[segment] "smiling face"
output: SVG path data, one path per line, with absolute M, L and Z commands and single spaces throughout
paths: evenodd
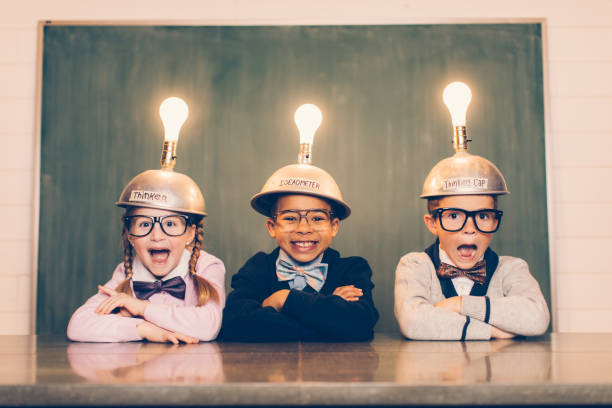
M 266 219 L 266 226 L 271 237 L 276 239 L 277 243 L 291 258 L 300 263 L 306 263 L 315 259 L 329 247 L 333 238 L 336 236 L 339 228 L 339 218 L 334 218 L 322 229 L 316 226 L 316 230 L 307 222 L 305 218 L 300 218 L 298 223 L 293 230 L 288 230 L 280 226 L 273 218 Z M 277 214 L 290 210 L 300 211 L 313 210 L 320 210 L 331 211 L 331 207 L 329 203 L 322 199 L 313 196 L 292 194 L 281 196 L 278 200 L 276 206 L 276 212 Z
M 154 275 L 160 279 L 172 271 L 178 264 L 185 248 L 194 239 L 195 233 L 195 225 L 188 226 L 186 231 L 183 235 L 177 236 L 170 236 L 163 232 L 160 225 L 157 221 L 148 235 L 141 237 L 136 237 L 128 235 L 128 239 L 137 255 L 147 269 Z M 138 216 L 161 217 L 171 215 L 182 215 L 179 213 L 165 210 L 144 208 L 137 207 L 129 211 L 128 216 Z
M 445 230 L 441 227 L 439 219 L 429 214 L 425 214 L 424 220 L 427 227 L 440 241 L 440 246 L 447 254 L 456 266 L 463 269 L 467 269 L 472 267 L 483 257 L 484 253 L 489 246 L 493 237 L 493 233 L 483 233 L 477 230 L 471 217 L 468 217 L 462 230 L 454 232 L 450 232 Z M 458 208 L 470 211 L 485 209 L 492 209 L 496 208 L 495 201 L 493 197 L 489 195 L 459 195 L 455 196 L 447 196 L 440 198 L 438 208 Z

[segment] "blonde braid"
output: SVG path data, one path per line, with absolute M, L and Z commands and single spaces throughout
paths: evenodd
M 200 254 L 203 242 L 204 226 L 204 218 L 202 218 L 195 223 L 196 229 L 191 257 L 189 263 L 189 272 L 193 280 L 194 286 L 196 290 L 198 301 L 198 306 L 202 306 L 210 300 L 218 301 L 219 297 L 215 288 L 205 279 L 197 275 L 196 267 Z
M 132 265 L 133 263 L 133 257 L 132 246 L 128 239 L 127 235 L 128 235 L 126 227 L 124 225 L 122 233 L 122 241 L 124 252 L 124 271 L 126 279 L 119 284 L 115 290 L 118 292 L 127 294 L 134 297 L 130 283 L 133 275 Z

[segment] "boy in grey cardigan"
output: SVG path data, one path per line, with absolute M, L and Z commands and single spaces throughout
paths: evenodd
M 537 282 L 530 273 L 527 263 L 521 259 L 508 256 L 499 256 L 489 248 L 494 233 L 499 227 L 503 213 L 497 207 L 497 196 L 508 193 L 503 175 L 491 161 L 467 153 L 467 138 L 464 126 L 455 126 L 454 143 L 456 154 L 439 162 L 430 172 L 425 181 L 421 197 L 428 200 L 428 213 L 424 217 L 425 224 L 437 241 L 423 252 L 407 254 L 401 258 L 396 270 L 395 295 L 395 314 L 403 335 L 411 339 L 428 340 L 459 340 L 509 338 L 519 335 L 528 336 L 539 335 L 545 332 L 549 324 L 549 310 Z

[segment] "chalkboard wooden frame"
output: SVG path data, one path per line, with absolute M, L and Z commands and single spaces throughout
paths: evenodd
M 543 160 L 544 166 L 541 167 L 542 173 L 540 177 L 543 181 L 545 193 L 539 200 L 544 202 L 544 213 L 548 215 L 544 228 L 546 254 L 545 267 L 547 275 L 542 283 L 544 292 L 545 292 L 550 303 L 554 305 L 550 290 L 550 282 L 553 277 L 549 272 L 552 268 L 550 251 L 553 247 L 551 240 L 553 236 L 549 220 L 552 206 L 546 205 L 546 201 L 551 203 L 550 162 L 547 146 L 549 142 L 546 128 L 547 118 L 546 107 L 548 98 L 546 89 L 547 83 L 546 67 L 544 63 L 545 47 L 545 22 L 540 20 L 521 20 L 511 22 L 505 21 L 501 24 L 497 22 L 479 22 L 475 24 L 464 24 L 464 22 L 448 24 L 435 24 L 436 27 L 442 27 L 447 28 L 451 26 L 473 27 L 500 26 L 534 25 L 538 27 L 539 57 L 538 63 L 540 69 L 538 103 L 538 113 L 540 121 L 541 130 L 538 137 L 541 142 L 542 152 L 544 156 Z M 45 29 L 51 27 L 77 27 L 82 26 L 86 28 L 105 27 L 110 28 L 114 27 L 125 28 L 132 26 L 139 28 L 146 29 L 152 27 L 148 24 L 140 22 L 120 24 L 106 25 L 98 23 L 82 22 L 48 22 L 40 24 L 41 32 L 41 50 L 40 99 L 39 105 L 40 119 L 40 138 L 37 145 L 37 150 L 41 155 L 40 167 L 41 183 L 39 190 L 39 195 L 40 201 L 36 200 L 36 213 L 40 215 L 40 221 L 38 215 L 35 220 L 35 243 L 35 253 L 37 257 L 34 264 L 38 266 L 37 271 L 38 279 L 33 279 L 36 287 L 40 288 L 41 261 L 45 265 L 47 265 L 46 260 L 39 257 L 41 249 L 40 244 L 44 245 L 48 241 L 44 237 L 40 243 L 41 234 L 40 236 L 41 227 L 44 232 L 44 223 L 49 222 L 51 218 L 44 211 L 43 201 L 48 197 L 48 191 L 44 191 L 46 181 L 45 177 L 49 175 L 45 171 L 45 165 L 48 161 L 49 156 L 45 156 L 45 147 L 43 141 L 43 136 L 49 134 L 48 130 L 45 126 L 50 123 L 48 117 L 44 116 L 48 105 L 45 105 L 45 85 L 49 82 L 45 80 L 45 61 L 46 37 L 44 34 Z M 87 290 L 73 282 L 70 285 L 66 286 L 67 294 L 72 294 L 76 291 L 80 291 L 77 296 L 78 300 L 73 300 L 66 305 L 55 305 L 59 308 L 52 313 L 48 315 L 49 305 L 55 303 L 48 294 L 56 292 L 46 290 L 47 296 L 42 296 L 38 291 L 37 318 L 37 332 L 42 333 L 51 332 L 58 333 L 63 331 L 62 325 L 65 327 L 66 318 L 71 312 L 73 308 L 93 293 L 93 290 Z M 276 159 L 273 163 L 263 165 L 265 169 L 250 181 L 251 189 L 249 195 L 256 193 L 265 180 L 264 174 L 269 174 L 278 167 L 293 162 L 297 148 L 296 138 L 278 136 L 293 133 L 289 109 L 281 115 L 275 116 L 276 124 L 280 124 L 280 119 L 288 119 L 279 126 L 274 127 L 270 127 L 266 130 L 275 130 L 277 134 L 273 135 L 282 146 L 277 146 Z M 448 137 L 449 121 L 444 107 L 436 106 L 431 110 L 435 111 L 435 119 L 437 124 L 426 127 L 431 136 L 435 133 L 435 137 L 428 141 L 427 147 L 436 152 L 434 155 L 438 160 L 448 156 L 452 153 L 450 146 L 446 144 Z M 392 277 L 393 271 L 386 267 L 384 271 L 377 270 L 375 266 L 379 263 L 379 254 L 368 258 L 378 258 L 373 264 L 375 283 L 377 278 L 384 274 L 385 278 L 383 285 L 377 282 L 378 286 L 377 291 L 384 290 L 384 296 L 383 300 L 377 299 L 379 309 L 384 315 L 381 324 L 379 324 L 379 329 L 388 330 L 393 330 L 392 305 L 390 309 L 388 300 L 390 293 L 392 296 Z M 329 140 L 321 141 L 315 139 L 315 157 L 314 164 L 324 168 L 334 174 L 342 187 L 345 191 L 349 178 L 347 174 L 337 175 L 338 171 L 332 171 L 330 163 L 334 157 L 328 152 L 318 150 L 325 148 L 332 150 L 339 147 L 340 145 Z M 133 164 L 124 169 L 125 175 L 113 174 L 117 177 L 129 178 L 139 172 L 148 168 L 155 168 L 157 159 L 159 154 L 160 137 L 153 137 L 146 147 L 143 148 L 143 152 L 146 152 L 146 159 L 143 158 L 141 162 Z M 475 141 L 472 145 L 470 151 L 477 154 L 481 154 L 491 159 L 505 172 L 504 168 L 499 163 L 504 161 L 497 158 L 501 152 L 495 150 L 495 146 L 491 146 L 489 141 L 483 141 L 484 138 L 474 137 Z M 230 266 L 227 273 L 228 281 L 231 276 L 236 270 L 238 266 L 246 260 L 245 252 L 253 253 L 257 245 L 250 245 L 247 252 L 241 251 L 239 255 L 229 256 L 225 257 L 213 250 L 216 248 L 211 248 L 213 253 L 220 255 L 222 259 L 226 260 L 226 266 Z M 423 23 L 417 25 L 397 26 L 372 26 L 368 25 L 356 26 L 299 26 L 281 27 L 275 26 L 271 28 L 279 28 L 290 29 L 294 28 L 313 29 L 336 29 L 344 27 L 351 27 L 356 29 L 365 30 L 373 27 L 392 30 L 404 27 L 416 27 L 423 26 Z M 363 253 L 354 239 L 351 243 L 348 238 L 343 238 L 342 231 L 338 240 L 339 245 L 335 245 L 345 256 Z M 82 280 L 77 280 L 88 287 L 95 282 L 103 282 L 107 280 L 110 275 L 112 268 L 105 267 L 95 273 L 95 277 L 87 276 Z M 468 122 L 468 127 L 473 135 L 482 132 L 491 132 L 491 127 L 478 121 L 483 119 L 482 115 L 473 122 Z M 506 243 L 504 238 L 499 239 L 497 237 L 493 245 L 495 249 L 497 242 L 502 249 L 499 253 L 521 256 L 521 253 L 516 253 L 516 246 Z M 415 234 L 419 243 L 426 243 L 430 239 L 424 231 L 421 219 L 416 219 L 410 223 L 417 230 Z M 160 135 L 159 126 L 149 115 L 146 126 L 142 130 Z M 262 220 L 256 218 L 256 215 L 250 214 L 245 222 L 248 228 L 261 228 Z M 177 167 L 177 171 L 183 171 L 193 176 L 189 167 L 193 165 L 193 162 L 188 160 L 182 161 L 180 157 Z M 185 26 L 172 22 L 172 27 L 165 24 L 154 25 L 153 28 L 167 28 L 174 27 L 178 29 L 191 27 L 192 28 L 204 28 L 200 26 Z M 411 203 L 409 206 L 411 211 L 423 212 L 423 203 L 414 198 L 417 204 Z M 352 225 L 348 224 L 345 229 L 350 231 L 343 236 L 350 235 L 358 236 L 360 227 L 351 229 Z M 112 211 L 104 210 L 103 214 L 118 214 L 116 210 L 112 208 L 113 197 L 109 197 L 109 202 L 107 205 Z M 418 181 L 419 177 L 423 179 L 426 171 L 422 174 L 411 179 L 411 187 L 416 186 L 420 188 Z M 220 26 L 208 28 L 215 28 L 219 30 L 235 28 L 242 28 L 239 26 Z M 405 252 L 409 250 L 419 250 L 419 245 L 407 245 Z M 259 231 L 254 241 L 259 242 L 266 236 Z M 264 245 L 259 245 L 258 249 L 270 249 L 273 245 L 269 242 Z M 182 136 L 182 139 L 179 145 L 179 149 L 187 144 L 192 142 L 185 141 L 186 136 Z M 209 201 L 208 194 L 205 190 L 206 188 L 197 177 L 194 177 L 199 183 L 204 191 L 205 195 Z M 511 177 L 508 181 L 511 191 L 516 191 L 513 187 L 513 181 Z M 325 127 L 326 113 L 324 109 L 324 124 L 320 132 L 326 132 Z M 251 211 L 248 207 L 248 202 L 242 207 L 245 212 Z M 114 258 L 114 263 L 121 261 L 118 253 Z M 256 29 L 265 29 L 271 27 L 263 26 L 249 28 Z M 258 162 L 252 158 L 246 160 L 252 164 Z M 104 248 L 117 248 L 117 245 L 111 246 L 105 245 Z M 351 164 L 353 171 L 357 169 L 357 164 Z M 385 252 L 379 248 L 372 252 Z M 395 264 L 397 259 L 385 263 Z M 428 102 L 435 99 L 433 96 L 428 98 Z M 355 153 L 356 148 L 352 147 L 351 153 Z M 354 214 L 349 220 L 353 219 L 358 216 Z M 470 111 L 469 115 L 479 115 Z M 147 113 L 150 114 L 152 109 L 149 107 Z M 487 144 L 486 146 L 478 146 L 480 143 Z M 488 94 L 488 98 L 487 102 L 492 102 Z M 502 208 L 505 207 L 504 201 L 502 201 Z M 296 95 L 295 103 L 299 102 Z M 436 162 L 431 160 L 431 166 Z M 389 225 L 395 228 L 394 224 L 387 224 Z M 508 248 L 509 252 L 502 250 Z M 50 320 L 54 322 L 49 326 Z M 512 147 L 517 150 L 517 145 Z M 45 49 L 42 49 L 42 45 L 45 45 Z M 506 221 L 504 228 L 508 225 Z M 147 139 L 140 139 L 141 142 Z M 473 105 L 471 110 L 475 109 Z M 360 161 L 363 162 L 363 156 Z M 58 319 L 55 318 L 61 315 Z M 242 27 L 248 29 L 249 27 Z M 528 256 L 522 256 L 528 258 Z

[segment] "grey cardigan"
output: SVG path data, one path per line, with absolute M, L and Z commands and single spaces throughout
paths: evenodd
M 423 252 L 407 254 L 401 258 L 396 270 L 395 293 L 395 315 L 403 335 L 407 338 L 421 340 L 443 340 L 478 339 L 485 340 L 491 338 L 491 325 L 503 330 L 519 335 L 530 336 L 543 334 L 548 327 L 550 318 L 548 307 L 537 282 L 530 273 L 527 263 L 523 259 L 507 256 L 500 256 L 498 265 L 490 280 L 485 296 L 463 296 L 461 314 L 433 306 L 445 298 L 433 264 L 429 256 Z

